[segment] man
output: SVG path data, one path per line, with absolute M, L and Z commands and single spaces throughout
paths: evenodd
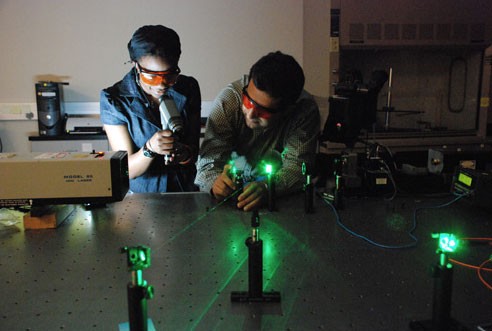
M 277 162 L 274 178 L 276 195 L 278 196 L 301 190 L 304 182 L 301 164 L 314 165 L 317 139 L 320 127 L 319 110 L 314 100 L 303 88 L 305 79 L 302 69 L 292 56 L 277 51 L 264 56 L 251 67 L 249 75 L 230 84 L 220 92 L 214 102 L 207 124 L 197 163 L 197 175 L 194 182 L 203 191 L 210 192 L 217 200 L 222 200 L 234 193 L 237 188 L 231 174 L 232 166 L 241 172 L 245 183 L 243 191 L 237 198 L 237 207 L 246 211 L 258 209 L 266 199 L 268 193 L 267 178 L 264 169 L 265 162 Z

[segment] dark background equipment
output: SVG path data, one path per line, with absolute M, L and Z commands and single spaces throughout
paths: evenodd
M 382 70 L 374 70 L 368 83 L 364 85 L 361 73 L 357 71 L 349 72 L 341 82 L 335 86 L 335 95 L 329 98 L 329 114 L 320 138 L 321 142 L 328 141 L 342 143 L 347 147 L 335 161 L 333 166 L 335 181 L 332 194 L 334 204 L 337 208 L 342 206 L 341 200 L 342 192 L 347 195 L 351 192 L 366 194 L 388 194 L 395 191 L 390 169 L 391 160 L 384 158 L 388 152 L 378 144 L 370 144 L 362 140 L 360 136 L 362 130 L 369 130 L 376 123 L 377 102 L 378 94 L 388 79 L 388 74 Z M 356 142 L 365 142 L 367 149 L 363 158 L 352 152 Z
M 491 200 L 492 202 L 492 174 L 490 171 L 464 168 L 458 167 L 456 170 L 452 180 L 451 191 L 456 194 L 460 195 L 461 194 L 467 195 L 466 201 L 477 207 L 487 210 L 492 211 Z
M 62 85 L 68 85 L 68 83 L 50 82 L 39 82 L 35 84 L 38 119 L 39 135 L 42 136 L 55 136 L 62 135 L 65 131 L 66 117 L 63 104 L 63 92 Z
M 359 136 L 362 129 L 370 129 L 376 121 L 377 103 L 377 98 L 380 91 L 388 79 L 388 75 L 385 71 L 377 70 L 372 72 L 370 81 L 366 84 L 363 83 L 361 74 L 358 72 L 348 74 L 344 81 L 337 84 L 335 88 L 335 94 L 329 98 L 329 114 L 320 138 L 321 141 L 327 141 L 343 143 L 348 147 L 353 147 Z

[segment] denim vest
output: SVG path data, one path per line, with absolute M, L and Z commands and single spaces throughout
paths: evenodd
M 135 70 L 131 70 L 121 81 L 110 87 L 101 91 L 100 98 L 100 104 L 101 120 L 103 124 L 114 125 L 123 125 L 127 127 L 134 145 L 135 150 L 140 149 L 157 131 L 161 130 L 161 124 L 150 116 L 151 106 L 144 93 L 136 82 Z M 136 178 L 130 180 L 130 191 L 135 192 L 167 192 L 168 180 L 180 180 L 175 178 L 178 174 L 178 169 L 173 169 L 173 167 L 165 166 L 163 156 L 158 155 L 149 168 L 144 174 Z M 174 87 L 168 90 L 167 93 L 175 102 L 177 108 L 183 119 L 186 134 L 187 125 L 189 121 L 188 115 L 185 108 L 187 100 L 186 96 L 176 91 Z M 180 76 L 180 80 L 193 79 L 186 76 Z M 187 186 L 187 183 L 178 183 Z M 190 190 L 183 187 L 184 191 Z M 170 174 L 173 178 L 169 178 Z

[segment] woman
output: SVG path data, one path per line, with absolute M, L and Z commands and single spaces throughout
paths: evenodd
M 201 109 L 201 97 L 198 82 L 192 77 L 181 75 L 178 64 L 181 53 L 180 39 L 175 31 L 161 25 L 140 27 L 133 35 L 128 44 L 128 50 L 133 66 L 121 81 L 101 92 L 100 104 L 101 118 L 112 150 L 123 150 L 128 152 L 130 192 L 176 192 L 197 190 L 193 183 L 196 171 L 195 164 L 199 146 Z M 167 128 L 166 117 L 162 117 L 159 108 L 162 99 L 166 99 L 167 108 L 176 108 L 182 121 L 182 131 L 174 132 Z

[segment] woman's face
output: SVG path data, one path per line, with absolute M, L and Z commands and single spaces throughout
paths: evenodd
M 155 56 L 143 56 L 134 64 L 137 70 L 138 76 L 137 78 L 144 92 L 154 98 L 158 99 L 165 93 L 167 89 L 174 85 L 179 74 L 179 66 L 173 66 L 161 57 Z

